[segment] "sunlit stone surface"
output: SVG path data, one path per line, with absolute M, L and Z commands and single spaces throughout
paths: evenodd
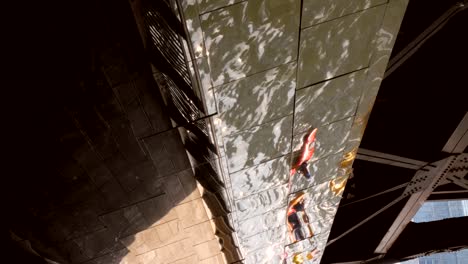
M 232 200 L 232 218 L 245 263 L 293 263 L 294 258 L 302 258 L 305 263 L 319 263 L 341 198 L 331 187 L 334 180 L 345 181 L 350 170 L 342 165 L 344 154 L 358 147 L 406 7 L 407 0 L 351 0 L 347 1 L 305 0 L 296 0 L 184 0 L 184 8 L 199 71 L 206 104 L 213 114 L 213 126 L 222 164 L 220 168 L 227 179 L 227 191 Z M 315 236 L 293 243 L 288 225 L 288 203 L 304 192 L 304 211 Z M 315 147 L 315 153 L 305 166 L 311 176 L 309 180 L 302 173 L 290 174 L 291 167 L 303 151 L 304 138 L 314 128 L 318 129 L 315 142 L 308 148 Z

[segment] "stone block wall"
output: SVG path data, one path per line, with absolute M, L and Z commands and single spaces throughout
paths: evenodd
M 22 105 L 27 115 L 15 130 L 17 134 L 12 139 L 19 154 L 12 159 L 22 165 L 9 176 L 7 195 L 11 201 L 8 205 L 7 228 L 17 245 L 31 244 L 31 253 L 61 263 L 111 264 L 190 263 L 218 264 L 226 263 L 215 229 L 214 220 L 208 212 L 193 174 L 193 170 L 178 130 L 173 128 L 169 115 L 163 107 L 161 95 L 152 75 L 129 3 L 125 0 L 105 1 L 82 1 L 64 16 L 52 12 L 44 13 L 52 17 L 60 16 L 59 23 L 68 30 L 47 41 L 59 41 L 64 53 L 52 50 L 49 54 L 50 64 L 39 70 L 42 78 L 37 80 L 36 86 L 24 87 L 25 95 L 40 94 L 29 103 Z M 69 36 L 74 41 L 62 41 Z M 56 58 L 65 54 L 69 58 Z

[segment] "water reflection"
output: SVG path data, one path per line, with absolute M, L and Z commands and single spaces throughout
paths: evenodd
M 317 234 L 322 234 L 328 232 L 331 228 L 331 223 L 336 213 L 339 199 L 340 198 L 336 199 L 333 194 L 329 190 L 328 183 L 323 183 L 306 191 L 310 194 L 306 211 L 309 216 L 309 221 L 316 235 Z M 324 194 L 314 193 L 320 191 L 324 192 Z
M 282 1 L 270 0 L 242 2 L 201 16 L 201 21 L 210 62 L 212 79 L 215 86 L 245 77 L 253 73 L 263 71 L 294 60 L 297 56 L 298 35 L 300 4 L 299 0 L 288 0 Z
M 231 174 L 244 168 L 250 167 L 281 156 L 287 154 L 290 150 L 292 115 L 258 126 L 235 133 L 229 135 L 224 137 L 226 152 L 228 159 L 228 167 Z
M 385 8 L 377 6 L 386 0 L 354 0 L 340 4 L 323 0 L 312 1 L 304 0 L 304 11 L 300 9 L 300 1 L 294 0 L 277 1 L 273 0 L 245 1 L 238 3 L 234 0 L 200 0 L 199 5 L 203 13 L 200 18 L 212 84 L 218 111 L 217 134 L 225 150 L 236 216 L 239 221 L 236 227 L 242 248 L 246 253 L 246 263 L 265 263 L 281 259 L 284 252 L 279 248 L 293 246 L 298 250 L 288 252 L 284 259 L 291 263 L 317 263 L 320 259 L 320 250 L 326 241 L 348 173 L 346 168 L 340 166 L 360 96 L 367 77 L 371 45 Z M 298 38 L 299 14 L 303 11 L 303 27 L 316 25 L 302 30 L 300 42 Z M 285 203 L 291 195 L 298 201 L 289 204 Z M 206 13 L 227 3 L 231 5 Z M 328 81 L 323 81 L 340 75 L 345 75 Z M 282 235 L 276 234 L 282 230 L 287 231 Z M 348 15 L 340 19 L 332 20 L 343 15 Z M 298 56 L 298 41 L 301 47 Z M 329 20 L 333 21 L 314 25 Z
M 286 206 L 273 210 L 269 211 L 261 215 L 256 216 L 239 222 L 238 229 L 237 227 L 237 232 L 240 238 L 244 237 L 248 237 L 268 230 L 269 229 L 276 228 L 280 226 L 284 226 L 287 208 Z
M 282 228 L 287 227 L 287 243 L 303 243 L 316 234 L 325 234 L 330 231 L 332 221 L 336 212 L 340 197 L 335 194 L 330 186 L 331 182 L 339 182 L 338 171 L 340 163 L 343 159 L 343 155 L 340 151 L 345 143 L 351 120 L 344 120 L 321 128 L 311 129 L 301 135 L 301 144 L 293 156 L 293 163 L 289 166 L 289 170 L 285 170 L 289 155 L 236 172 L 231 174 L 234 196 L 239 199 L 236 203 L 237 215 L 240 220 L 237 230 L 241 238 L 240 246 L 251 258 L 262 246 L 264 251 L 275 246 L 277 241 L 283 241 L 278 233 Z M 253 150 L 265 146 L 265 141 L 256 145 L 252 140 L 255 134 L 243 132 L 250 137 L 244 143 Z M 314 261 L 315 248 L 311 248 L 301 255 L 306 260 Z M 316 151 L 324 155 L 331 152 L 338 151 L 338 153 L 311 162 Z M 286 206 L 283 202 L 289 193 L 305 189 L 305 191 L 296 193 L 290 203 Z M 285 175 L 291 177 L 288 185 L 280 184 Z M 258 151 L 252 152 L 248 151 L 246 154 L 254 153 L 258 155 Z M 259 139 L 269 140 L 264 135 Z M 331 141 L 327 136 L 331 136 L 335 141 Z M 235 144 L 236 148 L 240 148 L 241 144 Z M 299 173 L 301 177 L 292 177 Z M 279 217 L 282 213 L 287 218 Z M 291 260 L 294 254 L 290 254 L 289 259 Z M 343 139 L 337 141 L 337 137 Z M 264 187 L 266 191 L 261 191 Z
M 317 248 L 315 248 L 309 251 L 299 253 L 295 253 L 291 261 L 295 264 L 302 264 L 306 262 L 307 260 L 307 263 L 310 263 L 310 261 L 316 259 L 316 256 L 318 252 L 319 252 Z
M 219 117 L 222 121 L 223 132 L 225 135 L 257 125 L 258 125 L 292 114 L 293 110 L 294 91 L 296 87 L 295 83 L 296 63 L 289 63 L 242 79 L 238 81 L 231 82 L 214 88 L 217 96 Z
M 318 127 L 326 125 L 351 116 L 356 112 L 357 102 L 362 92 L 367 76 L 367 70 L 363 70 L 348 74 L 329 81 L 301 89 L 296 92 L 296 101 L 294 127 L 295 133 L 307 130 L 310 127 Z
M 324 23 L 302 30 L 299 58 L 298 81 L 298 87 L 303 87 L 350 72 L 367 67 L 371 58 L 372 42 L 382 19 L 385 10 L 385 6 L 376 6 L 367 10 L 325 23 Z
M 315 151 L 315 142 L 317 131 L 317 127 L 310 132 L 305 135 L 303 139 L 303 143 L 298 157 L 297 156 L 290 171 L 292 177 L 297 171 L 302 175 L 309 180 L 311 179 L 311 175 L 307 167 L 309 161 L 312 157 Z
M 344 188 L 348 179 L 348 175 L 343 176 L 337 177 L 337 178 L 330 181 L 330 190 L 337 196 L 341 195 L 344 191 Z
M 314 234 L 310 225 L 309 224 L 309 218 L 305 210 L 305 202 L 304 198 L 305 194 L 302 192 L 297 194 L 295 198 L 289 203 L 287 215 L 288 230 L 289 232 L 291 242 L 296 242 L 313 236 Z
M 289 155 L 288 155 L 258 165 L 235 173 L 231 174 L 231 178 L 233 197 L 237 200 L 250 195 L 261 192 L 266 190 L 286 183 L 288 179 Z
M 237 216 L 239 220 L 243 220 L 252 217 L 263 214 L 274 209 L 276 209 L 286 205 L 286 198 L 288 193 L 288 189 L 286 185 L 283 185 L 278 187 L 270 189 L 261 193 L 250 196 L 236 202 L 237 212 Z
M 310 187 L 319 185 L 319 184 L 330 181 L 338 172 L 337 167 L 342 156 L 341 153 L 339 153 L 308 163 L 308 169 L 312 177 L 309 179 L 301 176 L 299 177 L 293 177 L 291 180 L 291 187 L 290 189 L 292 193 L 310 188 Z
M 283 259 L 282 264 L 288 264 L 305 263 L 314 264 L 320 262 L 321 253 L 320 246 L 321 242 L 317 241 L 319 236 L 315 236 L 312 238 L 306 239 L 296 243 L 286 246 L 282 257 Z
M 244 0 L 198 0 L 198 4 L 200 11 L 200 13 L 205 13 L 212 10 L 238 2 L 242 1 Z
M 314 155 L 311 159 L 311 161 L 317 160 L 337 153 L 343 151 L 348 140 L 349 135 L 353 120 L 353 117 L 350 117 L 343 120 L 340 120 L 324 126 L 318 127 L 317 136 L 316 134 L 317 139 L 315 143 L 315 150 Z M 299 151 L 302 145 L 302 141 L 304 134 L 303 130 L 299 133 L 295 133 L 293 140 L 293 151 Z
M 387 0 L 351 0 L 338 2 L 325 0 L 303 0 L 303 6 L 302 21 L 301 25 L 303 28 L 334 19 L 349 14 L 375 6 L 387 2 Z

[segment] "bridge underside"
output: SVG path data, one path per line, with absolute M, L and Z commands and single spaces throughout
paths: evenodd
M 424 16 L 416 15 L 424 1 L 386 0 L 325 1 L 319 0 L 148 0 L 114 1 L 102 0 L 59 5 L 63 12 L 55 13 L 57 6 L 46 7 L 40 18 L 27 25 L 35 29 L 22 43 L 41 38 L 35 46 L 23 49 L 24 61 L 31 62 L 32 73 L 10 101 L 22 103 L 7 121 L 12 130 L 8 138 L 8 164 L 12 172 L 6 185 L 7 218 L 8 253 L 26 263 L 84 263 L 89 264 L 150 263 L 301 263 L 328 263 L 409 257 L 416 252 L 403 250 L 407 245 L 397 236 L 414 238 L 428 230 L 407 222 L 419 202 L 429 199 L 466 197 L 467 182 L 461 152 L 466 152 L 468 121 L 465 107 L 451 107 L 467 104 L 459 92 L 464 69 L 446 67 L 454 56 L 466 62 L 464 49 L 468 44 L 456 35 L 466 17 L 454 16 L 435 42 L 428 41 L 418 53 L 405 51 L 425 28 L 454 3 L 445 3 L 443 8 L 428 6 Z M 398 34 L 407 6 L 410 19 L 404 18 L 402 31 Z M 451 245 L 463 244 L 462 240 L 453 240 Z M 457 5 L 452 11 L 459 12 L 463 5 Z M 450 173 L 440 173 L 443 165 Z M 425 245 L 421 251 L 435 249 Z M 366 199 L 378 192 L 378 198 Z

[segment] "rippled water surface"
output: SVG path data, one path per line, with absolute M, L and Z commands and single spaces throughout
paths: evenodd
M 349 170 L 340 168 L 344 155 L 357 146 L 365 124 L 362 117 L 355 119 L 356 112 L 360 113 L 359 105 L 363 100 L 370 101 L 372 97 L 363 95 L 369 83 L 372 59 L 373 52 L 385 50 L 385 39 L 389 32 L 381 31 L 387 0 L 358 0 L 342 1 L 308 0 L 300 0 L 187 0 L 188 21 L 204 91 L 212 96 L 205 96 L 208 104 L 216 115 L 214 122 L 216 138 L 229 180 L 228 190 L 234 202 L 232 216 L 235 220 L 235 227 L 246 263 L 279 263 L 283 260 L 290 264 L 296 254 L 302 254 L 307 263 L 319 263 L 340 199 L 340 193 L 330 190 L 331 181 L 338 178 L 345 181 Z M 288 202 L 296 196 L 298 192 L 303 192 L 309 223 L 314 233 L 314 237 L 294 243 L 290 240 L 286 220 Z M 290 174 L 292 162 L 300 155 L 303 148 L 303 137 L 314 128 L 318 129 L 315 142 L 309 148 L 315 147 L 315 153 L 306 165 L 312 179 L 307 179 L 301 173 Z

